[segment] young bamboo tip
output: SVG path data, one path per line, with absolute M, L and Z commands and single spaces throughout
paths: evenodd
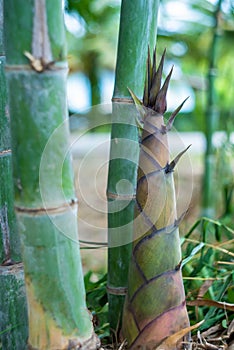
M 153 52 L 153 62 L 152 73 L 153 77 L 156 73 L 156 46 Z
M 146 64 L 146 70 L 145 83 L 144 87 L 143 104 L 146 106 L 148 106 L 149 102 L 149 94 L 151 86 L 152 78 L 152 67 L 151 63 L 150 48 L 148 44 L 148 54 Z
M 179 113 L 183 106 L 186 101 L 188 100 L 189 96 L 176 108 L 176 109 L 171 115 L 169 119 L 166 127 L 166 131 L 170 131 L 173 125 L 175 119 L 178 113 Z
M 147 66 L 148 82 L 148 99 L 149 97 L 149 93 L 151 88 L 153 75 L 153 68 L 151 58 L 150 49 L 148 45 L 148 53 Z
M 148 99 L 148 94 L 149 96 L 148 89 L 148 66 L 147 64 L 147 69 L 145 79 L 144 91 L 143 98 L 143 103 L 146 107 L 147 106 L 149 102 Z
M 149 103 L 151 108 L 154 109 L 155 102 L 158 94 L 160 90 L 161 85 L 162 75 L 163 70 L 164 62 L 166 51 L 166 49 L 165 49 L 162 56 L 157 70 L 156 69 L 156 51 L 153 65 L 153 71 L 152 82 L 149 97 Z
M 167 108 L 167 106 L 166 97 L 169 84 L 173 70 L 173 65 L 163 85 L 158 94 L 156 99 L 155 104 L 154 110 L 158 113 L 160 114 L 164 114 Z
M 173 172 L 175 167 L 184 153 L 191 147 L 191 143 L 187 148 L 182 151 L 169 163 L 168 162 L 165 168 L 165 173 L 168 173 Z

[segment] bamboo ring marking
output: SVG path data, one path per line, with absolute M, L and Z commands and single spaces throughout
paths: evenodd
M 127 288 L 125 287 L 113 287 L 107 286 L 106 288 L 108 293 L 114 295 L 121 295 L 125 296 L 127 293 Z

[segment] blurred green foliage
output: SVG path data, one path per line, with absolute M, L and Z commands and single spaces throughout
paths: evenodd
M 195 95 L 195 108 L 187 117 L 183 119 L 183 110 L 180 117 L 176 121 L 176 127 L 181 131 L 190 131 L 199 130 L 204 131 L 204 115 L 206 107 L 206 83 L 210 53 L 209 50 L 213 35 L 214 15 L 217 1 L 205 0 L 161 0 L 159 15 L 157 50 L 159 55 L 167 48 L 167 61 L 173 64 L 181 70 L 181 76 L 172 78 L 187 86 L 191 87 Z M 120 0 L 66 0 L 66 11 L 77 25 L 67 33 L 68 41 L 69 63 L 71 71 L 82 71 L 89 77 L 92 87 L 92 104 L 100 103 L 100 79 L 103 69 L 114 71 L 115 67 L 120 9 Z M 234 39 L 234 3 L 230 0 L 222 0 L 222 12 L 219 19 L 219 40 L 216 60 L 217 74 L 215 85 L 217 95 L 216 106 L 219 116 L 218 130 L 226 130 L 226 122 L 234 113 L 233 97 L 234 93 L 234 70 L 232 70 L 234 49 L 232 44 Z
M 165 47 L 167 47 L 168 54 L 171 55 L 171 59 L 175 64 L 180 66 L 183 73 L 182 80 L 190 85 L 195 93 L 196 98 L 195 109 L 191 114 L 191 118 L 179 118 L 176 122 L 177 127 L 180 131 L 187 130 L 205 130 L 204 120 L 205 120 L 204 114 L 206 109 L 207 89 L 207 78 L 210 55 L 210 46 L 212 41 L 215 22 L 214 17 L 217 1 L 191 0 L 183 0 L 179 1 L 169 0 L 162 0 L 160 13 L 162 17 L 159 22 L 158 40 L 158 44 L 160 51 Z M 232 56 L 234 52 L 231 44 L 234 39 L 234 6 L 232 2 L 228 0 L 222 0 L 221 11 L 219 22 L 219 38 L 217 48 L 217 53 L 215 59 L 216 70 L 214 73 L 216 76 L 215 86 L 216 92 L 216 109 L 220 117 L 217 125 L 217 129 L 222 130 L 226 130 L 226 119 L 233 114 L 234 108 L 232 97 L 234 94 L 234 72 L 232 68 Z M 173 15 L 173 8 L 176 13 Z
M 68 23 L 67 27 L 68 59 L 70 71 L 81 71 L 90 79 L 92 105 L 99 104 L 101 100 L 100 93 L 100 79 L 103 69 L 107 69 L 113 71 L 115 66 L 117 44 L 120 10 L 120 2 L 115 0 L 67 0 L 65 3 L 65 12 L 68 16 L 64 21 Z

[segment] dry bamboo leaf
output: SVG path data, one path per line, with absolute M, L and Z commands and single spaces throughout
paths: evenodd
M 201 299 L 203 298 L 205 294 L 213 283 L 213 281 L 209 279 L 205 281 L 201 286 L 198 293 L 197 298 L 197 299 Z
M 227 333 L 228 335 L 229 336 L 234 333 L 234 319 L 233 319 L 228 327 Z
M 208 337 L 212 335 L 215 336 L 219 335 L 220 333 L 223 329 L 223 328 L 222 324 L 217 324 L 219 325 L 216 325 L 203 332 L 202 331 L 202 336 L 207 338 Z
M 204 341 L 203 339 L 205 349 L 212 350 L 217 350 L 221 349 L 217 346 L 208 342 L 204 339 Z
M 197 300 L 189 301 L 188 300 L 187 305 L 192 306 L 212 306 L 226 310 L 234 311 L 234 304 L 232 304 L 224 302 L 220 302 L 212 300 L 208 300 L 204 299 L 202 300 Z
M 166 338 L 155 350 L 168 350 L 175 349 L 176 347 L 177 342 L 180 340 L 188 333 L 192 330 L 193 330 L 199 327 L 204 321 L 205 320 L 203 320 L 193 326 L 187 327 Z
M 220 247 L 225 244 L 227 244 L 229 243 L 229 241 L 225 241 L 227 242 L 224 242 L 218 245 L 209 244 L 205 242 L 204 243 L 205 246 L 208 247 L 212 248 L 212 249 L 220 251 L 230 256 L 234 257 L 234 253 L 226 249 Z M 186 238 L 185 241 L 194 243 L 198 243 L 199 245 L 200 241 L 193 239 Z
M 118 350 L 123 350 L 127 344 L 125 339 L 124 341 L 123 339 L 123 341 L 118 348 Z

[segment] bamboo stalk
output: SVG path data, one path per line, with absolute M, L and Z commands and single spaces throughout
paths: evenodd
M 171 128 L 176 115 L 182 107 L 184 102 L 175 111 L 165 126 L 163 115 L 166 110 L 166 95 L 172 71 L 168 75 L 162 87 L 161 86 L 162 71 L 165 52 L 156 71 L 156 55 L 154 52 L 153 64 L 148 54 L 148 72 L 145 87 L 143 103 L 132 93 L 133 98 L 143 118 L 144 122 L 140 151 L 137 184 L 134 227 L 134 239 L 132 255 L 130 263 L 128 279 L 128 291 L 125 301 L 123 317 L 122 336 L 126 338 L 130 349 L 137 349 L 141 348 L 154 349 L 172 335 L 190 326 L 186 309 L 184 290 L 181 271 L 181 252 L 178 226 L 181 220 L 177 218 L 173 171 L 180 158 L 187 149 L 182 152 L 170 163 L 167 133 Z M 177 344 L 171 344 L 167 349 L 175 349 Z
M 7 96 L 5 74 L 4 70 L 5 64 L 5 52 L 3 38 L 3 1 L 1 0 L 0 5 L 1 26 L 0 29 L 0 48 L 1 52 L 0 61 L 0 77 L 1 81 L 0 90 L 0 175 L 0 234 L 1 238 L 0 243 L 0 262 L 3 263 L 19 262 L 21 259 L 19 235 L 18 236 L 16 225 L 14 210 L 14 198 L 13 191 L 12 170 L 11 147 L 10 124 L 9 126 L 10 120 L 7 104 Z
M 113 96 L 113 108 L 110 157 L 107 194 L 108 202 L 108 284 L 109 314 L 110 326 L 112 330 L 118 331 L 121 323 L 121 317 L 124 299 L 126 292 L 128 268 L 131 250 L 132 232 L 132 225 L 134 214 L 134 208 L 136 183 L 137 167 L 139 154 L 138 137 L 138 133 L 135 121 L 134 107 L 129 94 L 128 87 L 135 90 L 137 94 L 142 94 L 145 73 L 144 70 L 144 64 L 147 53 L 147 46 L 153 47 L 156 39 L 157 17 L 159 0 L 141 1 L 122 0 L 116 72 L 115 85 Z
M 9 94 L 13 151 L 13 168 L 15 187 L 15 203 L 22 244 L 29 319 L 29 330 L 28 349 L 87 349 L 96 349 L 100 342 L 94 333 L 90 314 L 86 308 L 84 287 L 78 240 L 77 219 L 77 209 L 70 156 L 67 154 L 69 133 L 67 120 L 66 91 L 66 82 L 67 70 L 62 5 L 61 0 L 26 0 L 6 0 L 4 6 L 6 37 L 6 68 Z M 46 165 L 41 166 L 41 159 L 45 156 L 44 152 L 46 143 L 53 138 L 53 144 L 49 151 Z M 42 184 L 43 192 L 48 194 L 46 204 L 42 196 Z M 58 128 L 60 131 L 58 136 L 51 137 Z
M 215 89 L 216 69 L 216 65 L 215 63 L 217 47 L 219 35 L 219 19 L 221 8 L 222 0 L 217 1 L 216 9 L 214 15 L 214 21 L 213 36 L 210 48 L 209 60 L 209 64 L 207 76 L 207 80 L 208 84 L 207 89 L 207 96 L 206 119 L 206 129 L 205 133 L 206 139 L 206 149 L 204 162 L 205 170 L 204 168 L 203 189 L 204 187 L 203 196 L 203 216 L 213 217 L 215 214 L 215 206 L 214 208 L 215 201 L 213 188 L 214 182 L 215 160 L 214 148 L 212 139 L 217 123 L 217 109 L 215 105 L 216 95 Z
M 0 175 L 0 267 L 0 303 L 1 307 L 0 318 L 0 349 L 14 349 L 21 350 L 25 349 L 28 334 L 27 329 L 27 309 L 25 292 L 23 267 L 21 263 L 20 243 L 14 211 L 14 204 L 11 151 L 10 121 L 7 103 L 7 94 L 5 74 L 4 70 L 5 64 L 5 55 L 3 35 L 3 0 L 0 0 L 0 50 L 1 54 L 0 59 Z

